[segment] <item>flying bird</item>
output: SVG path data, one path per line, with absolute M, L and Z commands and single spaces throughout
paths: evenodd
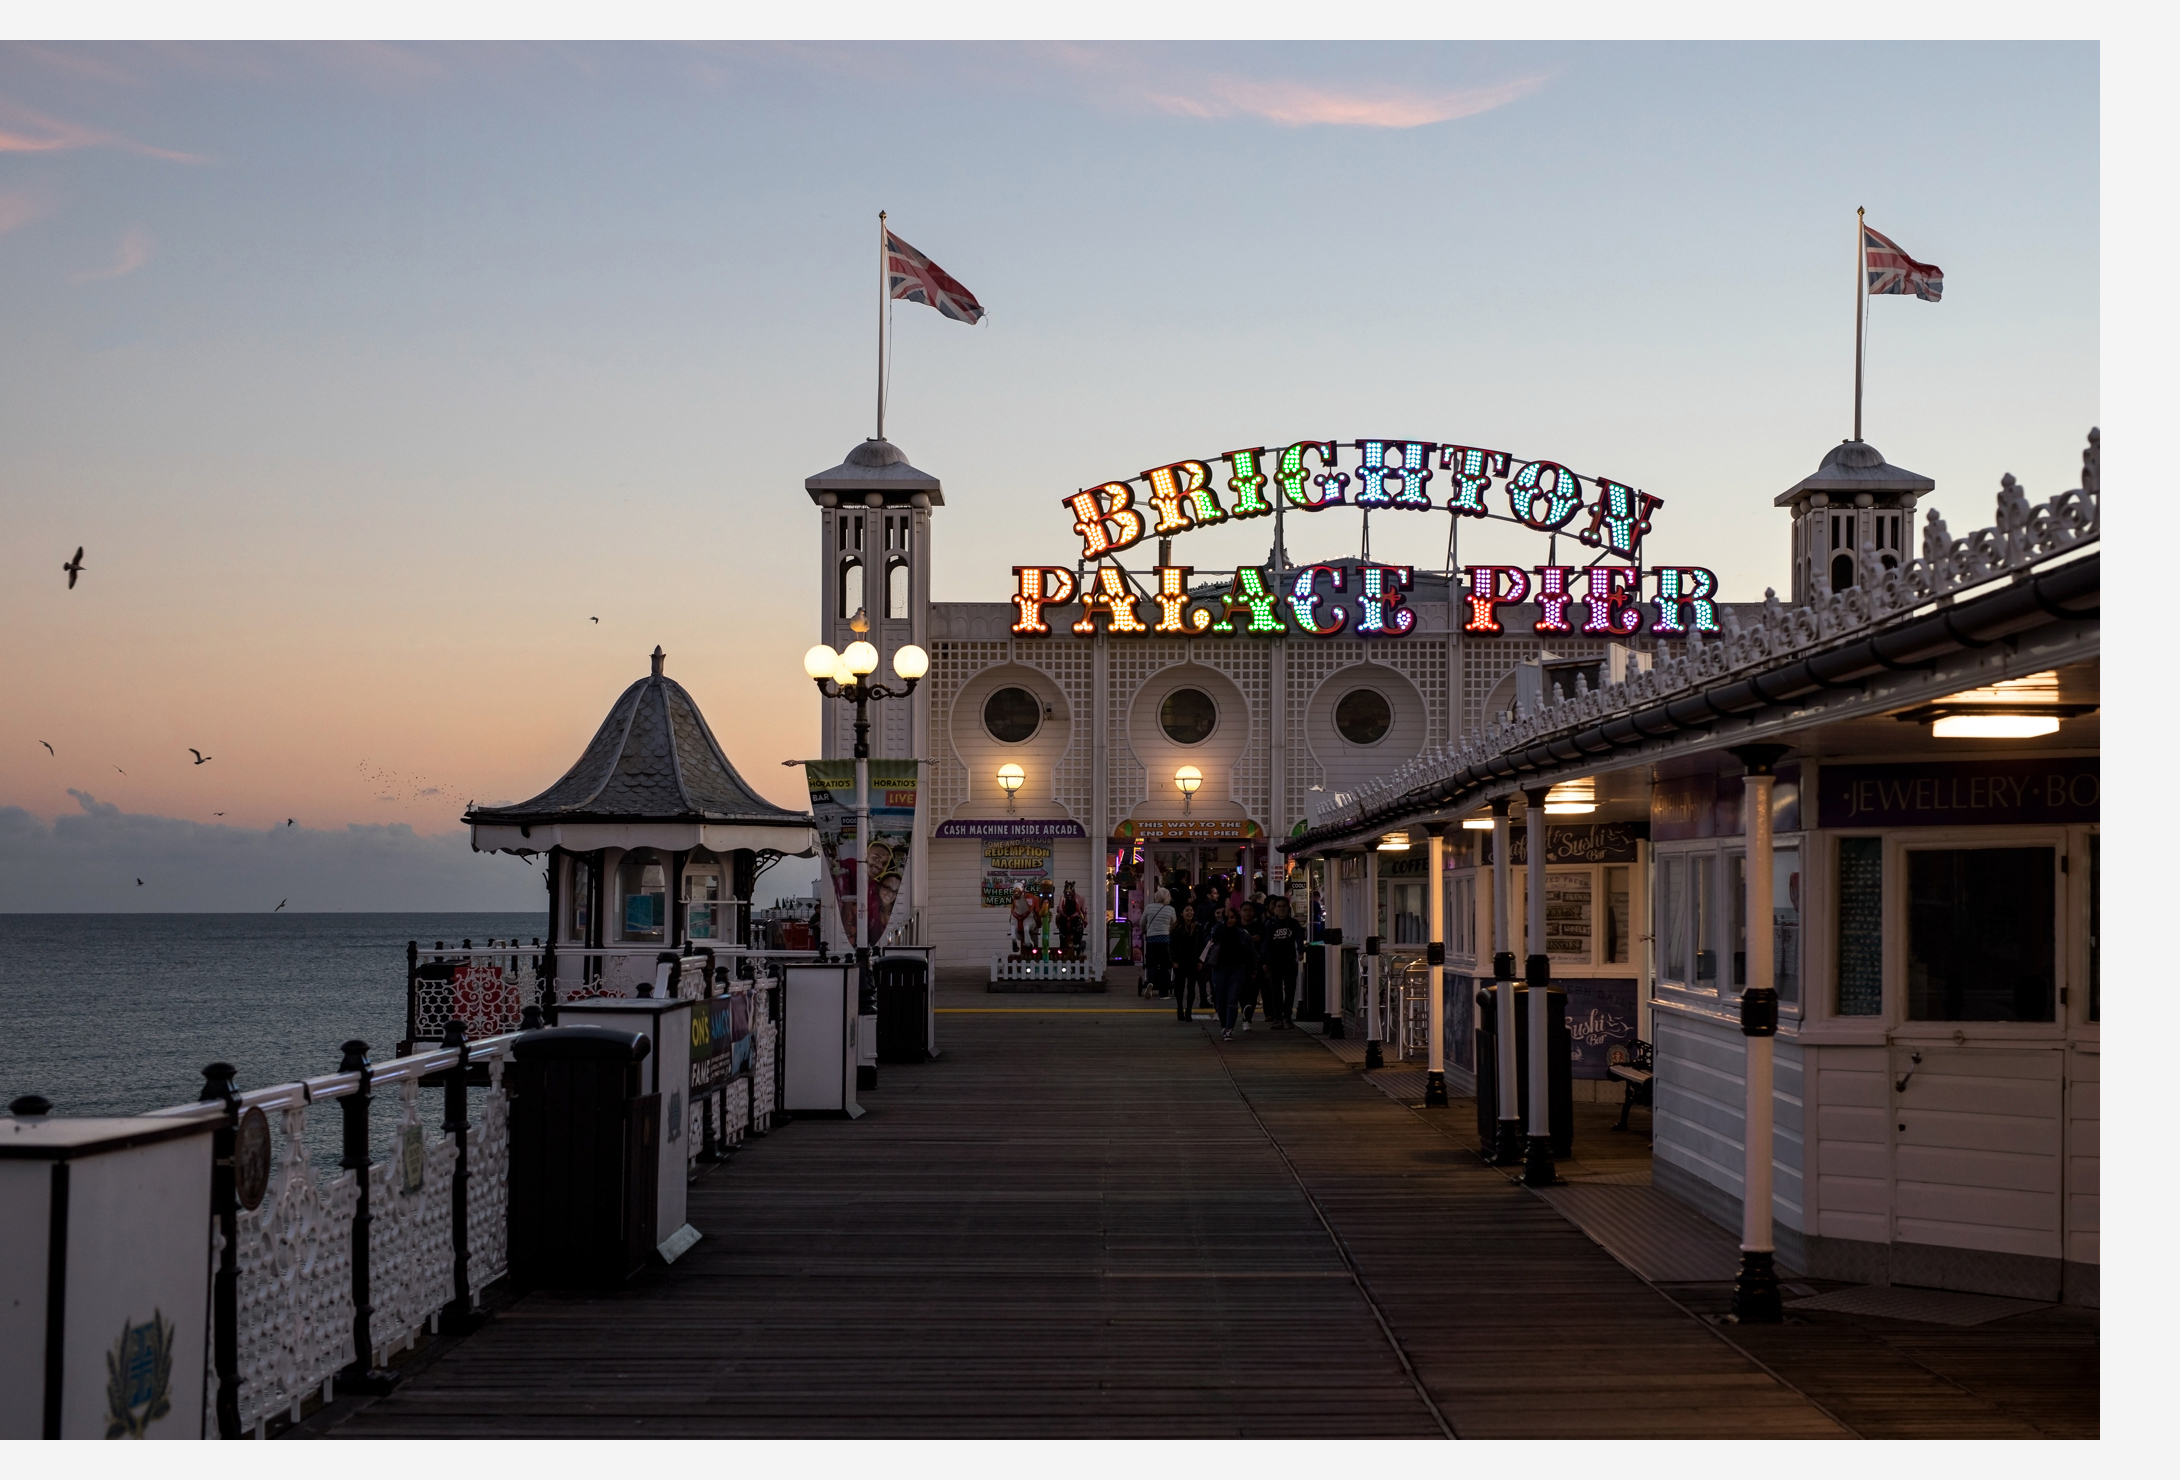
M 286 821 L 286 826 L 291 827 L 295 825 L 295 819 L 289 817 Z
M 589 618 L 593 624 L 598 624 L 600 619 L 595 616 Z
M 127 772 L 116 765 L 114 768 L 117 772 L 125 777 Z
M 215 812 L 215 817 L 223 817 L 225 812 L 221 811 L 222 812 Z
M 142 887 L 144 885 L 144 881 L 140 878 L 136 878 L 135 882 L 138 887 Z
M 288 901 L 284 898 L 276 908 L 274 912 L 276 913 L 283 909 Z
M 195 758 L 194 764 L 201 765 L 205 763 L 211 758 L 205 755 L 193 747 L 187 747 Z
M 57 753 L 49 743 L 42 740 L 38 742 L 48 750 L 50 755 L 57 757 Z
M 81 572 L 86 568 L 83 563 L 84 548 L 80 545 L 72 560 L 64 564 L 62 568 L 68 575 L 68 588 L 73 589 Z

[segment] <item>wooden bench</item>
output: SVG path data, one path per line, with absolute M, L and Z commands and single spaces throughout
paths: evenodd
M 1614 1129 L 1629 1130 L 1631 1109 L 1638 1103 L 1647 1107 L 1653 1105 L 1654 1065 L 1654 1050 L 1650 1043 L 1636 1039 L 1631 1042 L 1628 1062 L 1609 1066 L 1609 1075 L 1623 1081 L 1625 1091 L 1622 1110 Z

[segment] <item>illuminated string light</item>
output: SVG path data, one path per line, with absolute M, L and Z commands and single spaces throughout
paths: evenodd
M 1506 486 L 1511 512 L 1521 522 L 1538 531 L 1556 531 L 1569 522 L 1582 506 L 1579 478 L 1556 463 L 1537 461 L 1523 464 Z M 1536 507 L 1541 501 L 1546 507 L 1541 517 L 1536 514 Z
M 1465 599 L 1470 612 L 1462 627 L 1466 633 L 1499 634 L 1503 629 L 1496 616 L 1498 606 L 1520 604 L 1529 597 L 1530 582 L 1527 570 L 1519 566 L 1475 565 L 1468 567 L 1468 594 Z
M 1355 627 L 1359 636 L 1396 636 L 1408 634 L 1415 626 L 1415 611 L 1403 604 L 1403 593 L 1412 588 L 1413 567 L 1367 564 L 1360 567 L 1361 585 L 1359 600 L 1361 611 Z
M 1082 615 L 1071 627 L 1078 635 L 1091 635 L 1096 631 L 1095 616 L 1100 609 L 1106 613 L 1108 631 L 1115 634 L 1141 634 L 1150 631 L 1137 615 L 1138 596 L 1128 584 L 1122 571 L 1116 566 L 1102 565 L 1096 570 L 1094 580 L 1084 586 L 1081 593 Z
M 1133 491 L 1127 483 L 1113 482 L 1072 495 L 1061 501 L 1076 515 L 1075 531 L 1083 537 L 1083 559 L 1092 560 L 1129 548 L 1142 539 L 1145 532 L 1142 514 L 1133 507 Z M 1100 494 L 1106 495 L 1106 502 L 1100 503 Z
M 1439 455 L 1440 469 L 1451 473 L 1451 487 L 1446 506 L 1448 510 L 1458 515 L 1473 517 L 1488 517 L 1490 512 L 1483 496 L 1493 485 L 1493 479 L 1506 477 L 1510 455 L 1488 449 L 1442 446 Z
M 1325 441 L 1300 441 L 1282 449 L 1274 478 L 1290 506 L 1313 510 L 1343 501 L 1347 481 L 1344 474 L 1322 473 L 1313 478 L 1306 468 L 1305 457 L 1315 452 L 1323 469 L 1336 468 L 1338 459 L 1338 443 Z M 1314 483 L 1320 493 L 1317 498 L 1311 499 L 1306 491 Z M 1328 485 L 1328 479 L 1338 480 Z
M 1192 612 L 1187 611 L 1190 599 L 1187 589 L 1187 578 L 1194 570 L 1189 566 L 1158 566 L 1156 570 L 1158 585 L 1153 599 L 1160 613 L 1154 629 L 1157 633 L 1185 635 L 1205 630 L 1210 622 L 1210 613 L 1200 608 Z
M 1250 617 L 1242 631 L 1253 634 L 1282 633 L 1287 630 L 1278 613 L 1279 598 L 1272 586 L 1265 568 L 1241 567 L 1235 571 L 1231 588 L 1224 598 L 1227 609 L 1226 616 L 1210 625 L 1209 631 L 1226 634 L 1234 633 L 1233 618 L 1245 607 Z
M 1265 448 L 1257 447 L 1228 452 L 1222 455 L 1230 470 L 1227 487 L 1236 499 L 1231 516 L 1240 519 L 1256 517 L 1274 512 L 1274 505 L 1264 497 L 1263 490 L 1269 480 L 1261 465 Z
M 1346 572 L 1343 567 L 1331 565 L 1313 565 L 1297 573 L 1289 603 L 1297 627 L 1304 633 L 1315 636 L 1330 636 L 1342 631 L 1348 623 L 1348 612 L 1344 607 L 1328 603 L 1319 586 L 1320 577 L 1332 592 L 1344 592 L 1346 588 Z M 1328 604 L 1330 620 L 1320 621 L 1315 610 L 1321 603 Z
M 1147 500 L 1159 515 L 1154 533 L 1165 536 L 1194 527 L 1189 505 L 1182 482 L 1177 473 L 1181 465 L 1176 464 L 1145 471 L 1143 475 L 1149 486 Z M 1201 471 L 1203 465 L 1198 463 L 1192 465 Z M 1223 511 L 1219 511 L 1219 518 L 1224 519 Z
M 1718 589 L 1717 576 L 1705 567 L 1656 567 L 1652 573 L 1658 583 L 1655 618 L 1649 630 L 1654 634 L 1683 635 L 1689 631 L 1716 632 L 1720 627 L 1715 598 Z M 1684 604 L 1691 610 L 1692 621 L 1684 627 L 1681 609 Z
M 1012 599 L 1018 610 L 1018 617 L 1011 629 L 1016 635 L 1049 635 L 1050 631 L 1042 615 L 1046 607 L 1068 603 L 1073 599 L 1076 587 L 1075 572 L 1069 567 L 1026 566 L 1014 568 L 1018 588 Z M 1047 591 L 1048 576 L 1058 583 L 1057 590 Z
M 1663 504 L 1663 500 L 1609 479 L 1598 479 L 1598 499 L 1591 509 L 1591 522 L 1576 536 L 1584 545 L 1594 548 L 1602 547 L 1624 558 L 1634 559 L 1643 535 L 1651 530 L 1650 515 Z
M 1636 603 L 1639 594 L 1640 568 L 1613 566 L 1593 566 L 1587 571 L 1586 592 L 1587 618 L 1582 629 L 1586 634 L 1631 635 L 1642 627 L 1642 615 Z
M 1533 626 L 1534 631 L 1540 633 L 1567 633 L 1573 630 L 1567 619 L 1568 609 L 1574 597 L 1571 583 L 1576 573 L 1573 567 L 1541 566 L 1533 568 L 1537 578 L 1534 595 L 1538 610 Z
M 1427 486 L 1431 474 L 1428 457 L 1436 444 L 1413 442 L 1390 442 L 1383 440 L 1365 440 L 1356 444 L 1362 456 L 1357 476 L 1360 487 L 1355 500 L 1356 506 L 1370 508 L 1396 507 L 1425 510 L 1431 506 Z M 1387 462 L 1388 449 L 1398 449 L 1402 461 L 1394 465 Z

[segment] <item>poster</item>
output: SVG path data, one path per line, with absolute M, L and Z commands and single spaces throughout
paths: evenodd
M 1039 888 L 1047 893 L 1051 889 L 1053 848 L 1048 843 L 994 840 L 985 842 L 982 899 L 985 908 L 1009 908 L 1017 891 L 1025 887 Z
M 1566 978 L 1552 984 L 1566 991 L 1566 1019 L 1570 1035 L 1571 1074 L 1574 1079 L 1602 1080 L 1609 1078 L 1610 1064 L 1626 1062 L 1636 1035 L 1636 981 L 1632 978 Z
M 856 837 L 855 760 L 806 761 L 805 766 L 827 876 L 831 881 L 844 941 L 856 940 L 859 895 L 870 920 L 869 944 L 876 945 L 908 913 L 906 879 L 914 831 L 918 772 L 916 760 L 868 759 L 870 836 L 867 861 Z

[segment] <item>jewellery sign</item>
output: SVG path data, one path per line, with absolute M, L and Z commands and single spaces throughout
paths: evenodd
M 869 944 L 879 945 L 902 912 L 905 875 L 911 853 L 918 779 L 917 760 L 868 759 L 868 795 L 871 832 L 867 855 L 857 839 L 855 760 L 838 759 L 805 763 L 820 846 L 846 941 L 856 939 L 857 900 L 861 898 L 870 918 Z
M 1578 542 L 1626 565 L 1471 566 L 1467 572 L 1464 631 L 1497 634 L 1499 607 L 1535 603 L 1534 632 L 1626 636 L 1643 629 L 1641 543 L 1662 500 L 1610 478 L 1584 479 L 1555 461 L 1521 461 L 1501 451 L 1418 440 L 1364 439 L 1352 442 L 1305 441 L 1180 461 L 1066 496 L 1089 573 L 1066 566 L 1015 566 L 1016 635 L 1050 635 L 1045 610 L 1079 601 L 1083 610 L 1069 630 L 1084 636 L 1096 632 L 1100 616 L 1112 635 L 1285 634 L 1398 637 L 1414 630 L 1415 614 L 1405 603 L 1415 567 L 1362 563 L 1295 567 L 1244 567 L 1234 571 L 1227 592 L 1208 597 L 1188 589 L 1192 566 L 1156 565 L 1146 586 L 1109 559 L 1145 540 L 1272 514 L 1349 506 L 1365 511 L 1448 512 L 1456 518 L 1505 519 L 1546 534 L 1572 528 Z M 1716 575 L 1701 567 L 1663 566 L 1648 571 L 1657 586 L 1649 632 L 1666 635 L 1718 630 Z M 1225 463 L 1227 504 L 1214 486 L 1212 460 Z M 1507 512 L 1495 513 L 1486 495 L 1502 484 Z M 1353 477 L 1339 468 L 1343 446 L 1355 456 Z M 1443 501 L 1429 486 L 1442 473 Z M 1579 630 L 1571 617 L 1575 606 L 1584 608 Z M 1352 591 L 1352 608 L 1337 599 Z
M 1819 825 L 1825 828 L 2091 823 L 2099 821 L 2100 773 L 2096 757 L 1988 760 L 1860 765 L 1823 765 L 1818 768 Z

